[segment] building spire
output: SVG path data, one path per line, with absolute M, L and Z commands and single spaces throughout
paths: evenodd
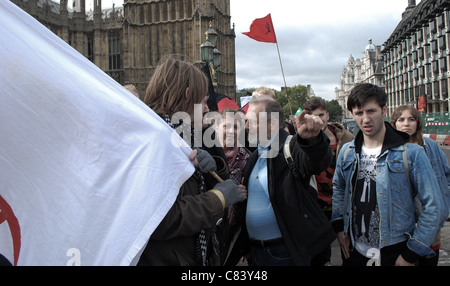
M 102 9 L 102 1 L 100 0 L 94 0 L 94 12 L 96 12 L 96 11 L 101 13 Z
M 85 14 L 85 0 L 73 0 L 73 8 L 75 12 L 80 12 L 84 14 Z M 66 2 L 67 4 L 67 1 Z

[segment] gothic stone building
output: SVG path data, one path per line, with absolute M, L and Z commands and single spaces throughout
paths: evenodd
M 435 112 L 445 113 L 449 111 L 450 107 L 449 95 L 450 89 L 450 0 L 422 0 L 417 6 L 415 0 L 408 0 L 408 5 L 403 14 L 402 19 L 390 36 L 383 44 L 384 48 L 367 46 L 362 61 L 358 60 L 355 61 L 351 55 L 341 74 L 340 87 L 335 89 L 336 98 L 346 111 L 346 100 L 350 90 L 356 83 L 369 82 L 382 86 L 388 95 L 388 117 L 399 105 L 408 104 L 419 107 L 419 100 L 426 99 L 423 110 L 428 113 Z M 347 118 L 351 116 L 347 111 L 343 116 Z M 365 69 L 367 74 L 361 74 Z M 369 75 L 373 71 L 373 78 Z
M 384 88 L 383 58 L 381 51 L 381 46 L 373 44 L 370 38 L 369 42 L 365 48 L 361 59 L 355 59 L 351 54 L 348 60 L 346 66 L 344 66 L 341 73 L 339 87 L 335 87 L 335 98 L 339 103 L 343 110 L 343 118 L 350 118 L 352 117 L 351 113 L 347 110 L 347 99 L 351 89 L 355 84 L 362 83 L 371 83 Z
M 149 80 L 160 59 L 172 55 L 197 64 L 201 62 L 200 46 L 205 40 L 205 33 L 209 28 L 210 21 L 218 36 L 217 47 L 222 53 L 221 65 L 216 71 L 217 84 L 216 92 L 222 93 L 234 98 L 236 91 L 235 52 L 235 32 L 230 23 L 230 0 L 124 0 L 123 7 L 114 7 L 110 9 L 102 9 L 102 0 L 87 0 L 93 2 L 93 11 L 86 11 L 86 0 L 10 0 L 30 14 L 81 53 L 121 84 L 133 83 L 136 87 L 142 99 Z M 68 1 L 73 1 L 73 8 L 68 7 Z

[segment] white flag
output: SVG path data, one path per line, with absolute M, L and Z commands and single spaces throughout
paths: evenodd
M 190 149 L 181 139 L 176 147 L 171 141 L 171 128 L 142 102 L 84 57 L 29 15 L 10 2 L 1 0 L 0 6 L 0 152 L 0 262 L 18 265 L 127 265 L 134 264 L 150 236 L 173 204 L 181 186 L 193 173 L 194 168 L 186 155 Z

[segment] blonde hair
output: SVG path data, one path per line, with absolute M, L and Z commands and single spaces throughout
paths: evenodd
M 257 89 L 252 93 L 252 98 L 254 98 L 265 95 L 265 96 L 269 96 L 273 98 L 275 98 L 275 94 L 273 90 L 269 88 L 265 87 L 261 87 Z
M 125 88 L 137 97 L 139 98 L 139 95 L 137 90 L 135 86 L 136 85 L 131 84 L 127 84 L 123 86 L 125 87 L 123 88 Z
M 194 110 L 194 104 L 200 104 L 208 93 L 208 82 L 206 77 L 203 72 L 194 65 L 188 62 L 179 60 L 172 58 L 168 58 L 159 63 L 154 72 L 147 87 L 144 102 L 155 112 L 160 115 L 173 115 L 174 113 L 182 111 L 191 114 Z

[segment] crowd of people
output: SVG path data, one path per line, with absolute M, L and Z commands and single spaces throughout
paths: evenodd
M 227 109 L 210 113 L 207 103 L 210 90 L 207 75 L 194 65 L 171 57 L 158 64 L 142 100 L 194 148 L 190 158 L 196 169 L 192 176 L 184 183 L 174 204 L 150 238 L 137 265 L 198 266 L 235 266 L 244 258 L 250 266 L 320 266 L 331 265 L 331 242 L 338 240 L 344 265 L 437 265 L 440 242 L 439 231 L 449 214 L 450 192 L 450 169 L 446 158 L 435 142 L 421 136 L 422 123 L 417 111 L 411 106 L 398 107 L 392 116 L 390 123 L 384 121 L 387 112 L 386 95 L 383 89 L 371 84 L 357 84 L 349 95 L 347 108 L 352 114 L 361 131 L 355 137 L 340 124 L 330 122 L 325 101 L 315 97 L 307 102 L 293 124 L 285 121 L 282 107 L 274 98 L 273 90 L 259 87 L 253 94 L 247 112 L 241 109 Z

